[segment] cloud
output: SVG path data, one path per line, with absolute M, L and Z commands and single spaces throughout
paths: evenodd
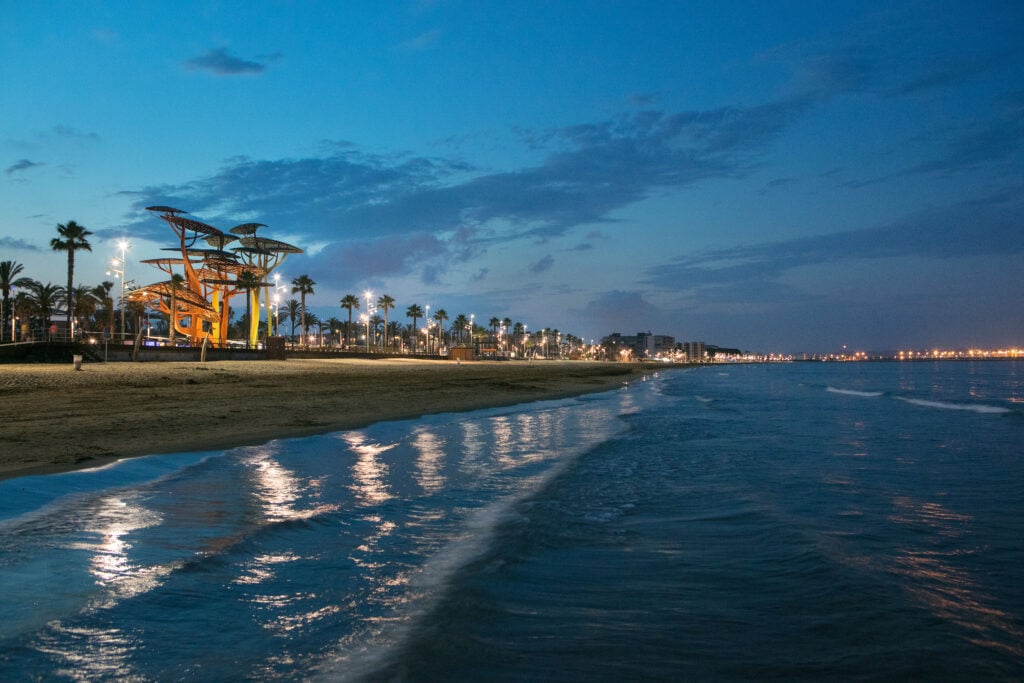
M 21 159 L 5 169 L 6 175 L 13 176 L 16 174 L 20 174 L 25 171 L 34 168 L 47 165 L 43 162 L 37 162 L 26 159 Z
M 683 256 L 648 269 L 646 283 L 670 290 L 680 290 L 739 287 L 748 292 L 762 292 L 785 274 L 798 268 L 864 260 L 910 257 L 929 259 L 949 259 L 1024 253 L 1024 201 L 1020 186 L 990 196 L 916 214 L 894 223 L 878 227 L 709 251 Z
M 943 155 L 908 169 L 907 173 L 947 173 L 958 172 L 1013 158 L 1024 146 L 1024 101 L 1011 107 L 998 118 L 982 122 L 969 126 L 947 144 Z
M 84 132 L 70 126 L 59 124 L 52 128 L 52 133 L 59 138 L 70 139 L 68 140 L 87 142 L 96 142 L 100 140 L 100 136 L 96 133 L 92 132 Z
M 646 331 L 652 320 L 658 318 L 660 313 L 658 309 L 644 298 L 641 291 L 612 290 L 598 293 L 577 313 L 583 318 L 592 321 L 594 329 L 600 329 L 623 332 Z
M 437 44 L 440 40 L 442 33 L 439 29 L 434 29 L 423 33 L 407 41 L 403 42 L 397 46 L 400 51 L 409 52 L 420 52 L 430 48 Z
M 4 236 L 0 236 L 0 247 L 6 249 L 35 252 L 42 252 L 43 250 L 38 246 L 24 241 L 20 239 Z
M 590 226 L 588 240 L 605 237 L 591 226 L 612 221 L 613 212 L 664 190 L 688 187 L 705 180 L 742 177 L 757 167 L 764 152 L 806 110 L 806 101 L 788 100 L 763 105 L 674 112 L 650 111 L 627 113 L 611 119 L 537 132 L 547 154 L 538 165 L 488 173 L 455 159 L 404 154 L 372 154 L 348 145 L 321 145 L 322 156 L 275 160 L 231 159 L 217 173 L 182 184 L 147 187 L 121 194 L 131 197 L 138 219 L 120 228 L 147 240 L 167 241 L 167 228 L 143 210 L 148 205 L 170 205 L 187 211 L 197 219 L 225 229 L 251 219 L 268 225 L 268 236 L 288 235 L 297 245 L 324 244 L 325 249 L 306 257 L 309 268 L 327 278 L 349 281 L 372 264 L 383 272 L 398 272 L 414 264 L 424 282 L 438 282 L 452 265 L 479 255 L 498 244 L 521 240 L 542 243 L 582 226 Z
M 528 271 L 532 274 L 536 275 L 549 270 L 553 267 L 554 263 L 553 257 L 550 254 L 545 256 L 536 262 L 529 266 Z
M 266 64 L 242 59 L 229 54 L 227 48 L 222 47 L 211 49 L 203 55 L 184 61 L 185 68 L 192 70 L 203 70 L 208 71 L 218 76 L 230 76 L 244 74 L 255 74 L 262 73 L 266 68 Z

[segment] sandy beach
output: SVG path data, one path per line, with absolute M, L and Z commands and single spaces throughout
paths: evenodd
M 171 362 L 84 364 L 79 372 L 70 365 L 0 365 L 0 479 L 101 465 L 117 458 L 159 453 L 204 451 L 265 442 L 275 438 L 304 436 L 362 427 L 379 421 L 411 418 L 430 413 L 460 411 L 583 394 L 617 387 L 653 369 L 641 365 L 566 361 L 522 362 L 463 362 L 406 360 L 292 359 L 285 361 Z

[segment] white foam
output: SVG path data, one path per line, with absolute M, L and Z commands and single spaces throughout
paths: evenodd
M 896 399 L 912 404 L 924 407 L 951 410 L 960 410 L 971 411 L 984 414 L 1003 414 L 1013 412 L 1008 408 L 1004 407 L 978 404 L 968 404 L 952 403 L 902 397 L 897 396 Z
M 863 397 L 877 397 L 882 396 L 884 392 L 878 391 L 864 391 L 835 388 L 837 387 L 827 386 L 826 391 L 839 394 Z

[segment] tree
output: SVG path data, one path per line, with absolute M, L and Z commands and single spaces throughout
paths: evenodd
M 443 328 L 443 323 L 449 319 L 447 312 L 443 309 L 438 309 L 432 318 L 438 323 L 438 345 L 439 349 L 443 342 L 442 338 Z
M 336 338 L 336 334 L 342 329 L 343 325 L 342 321 L 341 321 L 335 317 L 330 317 L 326 323 L 331 332 L 331 341 L 332 345 L 341 341 Z
M 8 320 L 12 319 L 13 315 L 11 304 L 11 290 L 15 287 L 23 287 L 30 281 L 29 278 L 17 278 L 18 274 L 23 271 L 23 265 L 13 261 L 4 261 L 0 263 L 0 290 L 2 290 L 3 315 L 0 321 L 0 341 L 3 341 L 3 334 L 4 330 L 8 329 Z
M 346 294 L 340 301 L 340 306 L 348 310 L 348 319 L 346 327 L 346 346 L 350 343 L 349 339 L 351 335 L 352 319 L 353 310 L 360 308 L 359 298 L 355 295 L 351 294 Z
M 389 310 L 394 309 L 395 301 L 391 296 L 384 294 L 379 297 L 377 304 L 378 308 L 383 311 L 385 333 L 388 326 L 388 314 Z M 390 337 L 386 337 L 384 347 L 391 347 Z
M 108 327 L 113 335 L 114 323 L 114 304 L 111 292 L 113 287 L 113 283 L 109 281 L 104 281 L 100 284 L 92 288 L 91 293 L 97 300 L 107 318 L 103 326 Z
M 470 319 L 464 314 L 458 314 L 453 322 L 452 329 L 457 335 L 453 339 L 453 343 L 456 341 L 463 344 L 465 333 L 470 323 Z
M 44 284 L 35 280 L 31 280 L 25 285 L 28 291 L 28 299 L 31 305 L 32 313 L 40 327 L 47 328 L 50 324 L 53 311 L 58 301 L 67 296 L 63 287 L 50 283 Z
M 92 233 L 83 226 L 72 220 L 65 224 L 57 224 L 58 237 L 51 239 L 50 244 L 52 250 L 67 252 L 68 265 L 67 272 L 67 286 L 65 290 L 65 301 L 67 308 L 67 322 L 69 333 L 71 328 L 71 321 L 74 309 L 74 292 L 73 287 L 75 252 L 79 250 L 92 251 L 91 246 L 87 239 Z
M 315 328 L 319 329 L 322 336 L 322 324 L 318 316 L 311 312 L 306 314 L 306 325 L 310 332 Z
M 286 302 L 286 308 L 287 316 L 290 322 L 290 335 L 293 341 L 295 336 L 295 326 L 296 320 L 299 318 L 301 307 L 299 300 L 291 299 Z
M 307 332 L 306 313 L 306 298 L 307 294 L 313 294 L 315 283 L 308 275 L 304 274 L 293 279 L 291 292 L 300 294 L 301 306 L 301 333 L 304 340 Z
M 392 321 L 385 324 L 385 333 L 390 344 L 392 339 L 400 338 L 402 333 L 401 324 L 397 321 Z
M 378 314 L 374 313 L 369 319 L 369 323 L 372 334 L 373 346 L 379 346 L 378 340 L 381 333 L 380 329 L 385 320 Z
M 26 289 L 33 280 L 26 278 L 20 286 L 22 289 L 18 291 L 11 301 L 11 305 L 13 313 L 13 319 L 19 319 L 25 324 L 27 328 L 31 327 L 31 321 L 35 308 L 30 294 Z M 12 341 L 16 341 L 16 336 L 12 333 Z
M 91 287 L 80 283 L 76 289 L 74 317 L 81 322 L 83 328 L 88 326 L 88 321 L 92 319 L 102 301 L 102 297 L 98 297 L 95 292 L 96 287 Z
M 411 336 L 410 340 L 412 349 L 415 353 L 418 347 L 418 333 L 416 324 L 419 318 L 423 318 L 424 314 L 423 309 L 417 304 L 413 304 L 407 308 L 405 315 L 412 319 L 411 332 Z

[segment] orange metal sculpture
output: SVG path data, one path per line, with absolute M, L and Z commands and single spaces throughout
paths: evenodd
M 172 342 L 179 334 L 194 345 L 206 342 L 215 347 L 224 347 L 228 344 L 229 304 L 232 297 L 245 292 L 250 313 L 250 325 L 244 342 L 253 347 L 258 343 L 260 300 L 261 291 L 267 300 L 267 330 L 272 330 L 267 277 L 290 253 L 303 253 L 298 247 L 276 240 L 256 236 L 256 231 L 264 224 L 248 223 L 237 226 L 226 233 L 212 226 L 180 215 L 187 212 L 167 206 L 153 206 L 146 209 L 155 213 L 171 227 L 178 239 L 178 245 L 167 250 L 180 252 L 180 257 L 152 259 L 142 262 L 155 266 L 168 275 L 169 279 L 134 290 L 127 295 L 127 301 L 144 302 L 152 309 L 168 316 Z M 227 249 L 235 240 L 241 245 Z

